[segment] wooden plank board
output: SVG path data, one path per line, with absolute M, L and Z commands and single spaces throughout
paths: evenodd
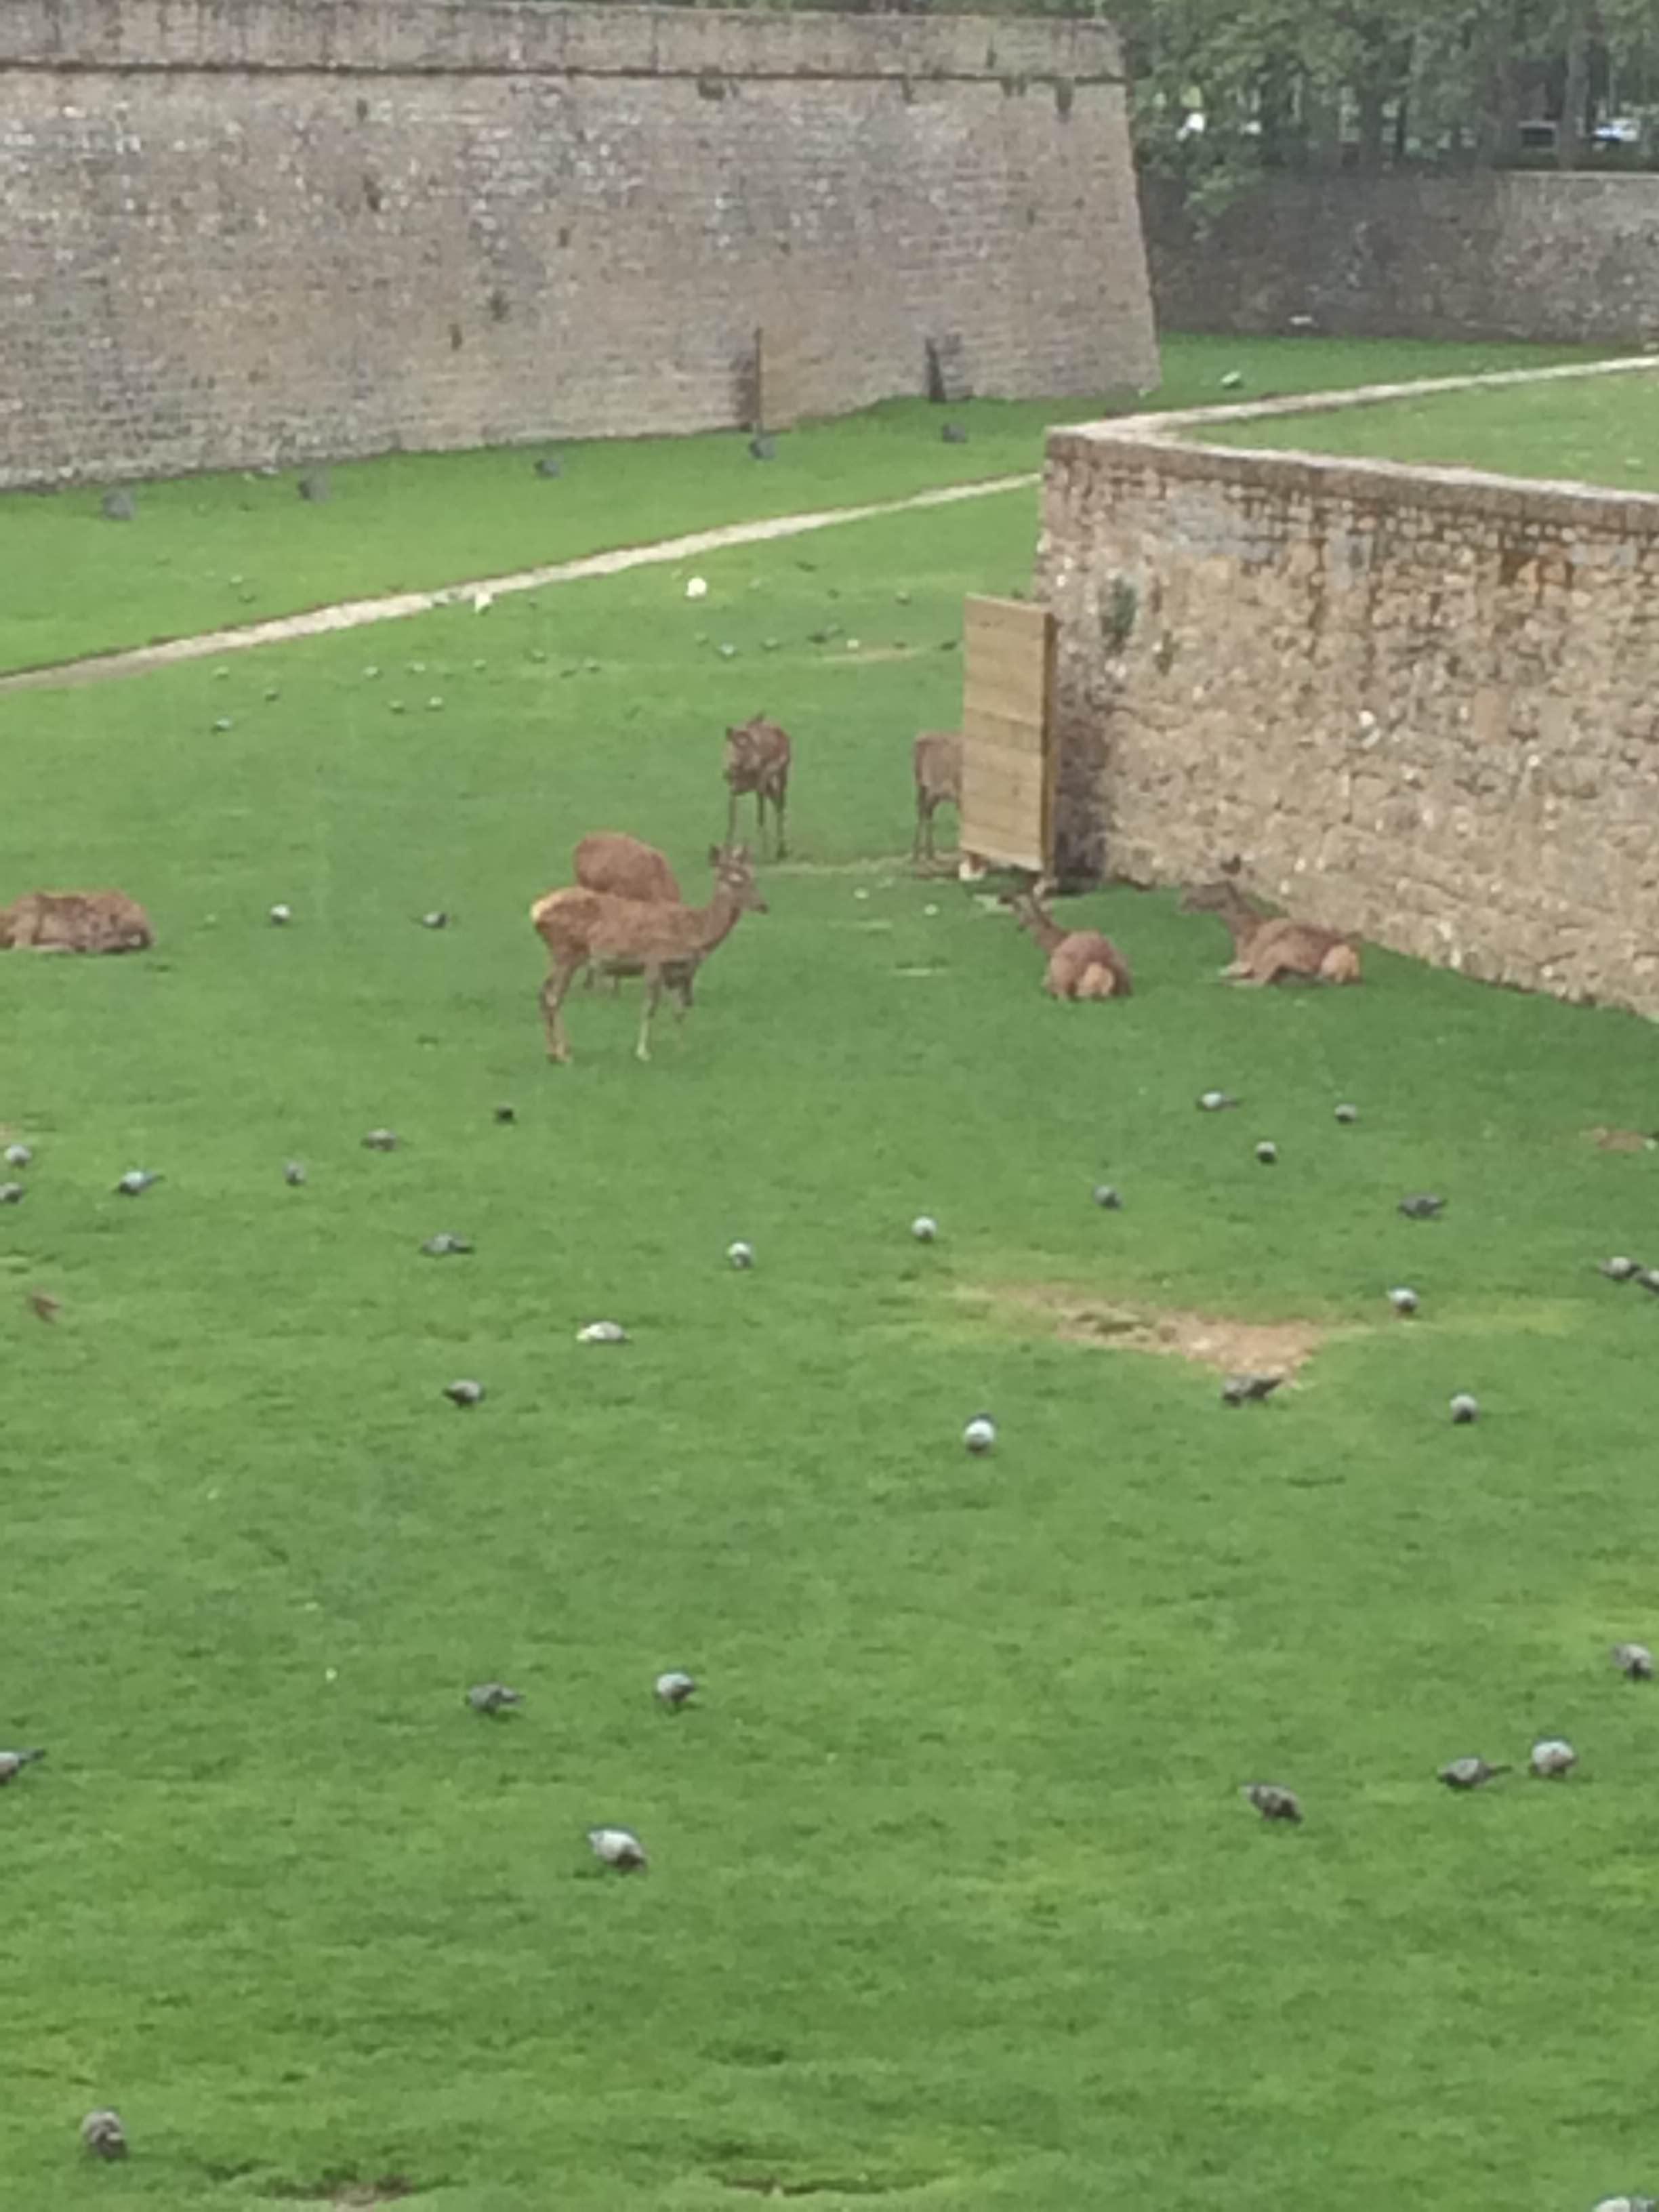
M 1055 625 L 1048 611 L 1024 603 L 975 597 L 967 600 L 964 613 L 964 693 L 962 726 L 963 745 L 961 843 L 963 851 L 992 864 L 1045 872 L 1052 853 L 1054 767 L 1050 710 Z

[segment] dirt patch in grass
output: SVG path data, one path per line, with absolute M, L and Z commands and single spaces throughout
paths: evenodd
M 272 2193 L 283 2201 L 319 2203 L 339 2208 L 354 2208 L 354 2212 L 368 2212 L 370 2208 L 402 2202 L 416 2195 L 416 2185 L 400 2175 L 389 2175 L 373 2181 L 356 2181 L 328 2177 L 313 2184 L 280 2187 Z
M 1597 1126 L 1589 1130 L 1586 1133 L 1599 1150 L 1620 1152 L 1636 1152 L 1655 1149 L 1655 1138 L 1642 1133 L 1627 1129 Z
M 1097 1294 L 1063 1284 L 1037 1283 L 967 1286 L 958 1293 L 963 1301 L 994 1318 L 1048 1323 L 1053 1334 L 1064 1342 L 1181 1358 L 1226 1375 L 1248 1371 L 1294 1375 L 1333 1334 L 1328 1327 L 1305 1320 L 1255 1322 L 1184 1310 L 1102 1300 Z

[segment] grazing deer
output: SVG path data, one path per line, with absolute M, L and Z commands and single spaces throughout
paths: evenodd
M 739 796 L 752 793 L 757 806 L 757 847 L 764 859 L 766 807 L 769 800 L 775 817 L 775 858 L 785 858 L 785 816 L 792 750 L 789 735 L 776 724 L 757 715 L 744 725 L 727 727 L 724 772 L 730 793 L 726 842 L 729 848 L 735 836 Z
M 1266 986 L 1282 980 L 1305 980 L 1341 985 L 1361 981 L 1361 963 L 1356 946 L 1340 933 L 1316 926 L 1264 914 L 1230 881 L 1189 887 L 1180 902 L 1182 911 L 1214 913 L 1222 921 L 1232 940 L 1235 958 L 1220 972 L 1227 979 L 1254 986 Z
M 52 952 L 117 953 L 149 948 L 154 942 L 154 933 L 145 911 L 134 901 L 116 890 L 89 892 L 34 892 L 0 908 L 0 949 L 27 949 Z
M 912 753 L 916 802 L 916 818 L 911 859 L 936 859 L 933 818 L 937 808 L 943 803 L 961 810 L 962 739 L 957 733 L 927 732 L 916 736 Z
M 690 1001 L 690 973 L 726 938 L 744 912 L 768 910 L 757 886 L 748 848 L 710 848 L 709 860 L 716 878 L 712 898 L 701 909 L 676 903 L 621 899 L 579 886 L 556 890 L 538 900 L 531 909 L 532 921 L 548 948 L 552 969 L 539 994 L 550 1058 L 562 1062 L 571 1057 L 560 1012 L 576 972 L 593 962 L 607 972 L 643 975 L 647 988 L 635 1056 L 648 1060 L 650 1027 L 664 989 L 678 970 L 689 970 L 681 1000 L 681 1016 Z
M 625 833 L 592 833 L 578 842 L 573 857 L 577 885 L 611 896 L 653 903 L 683 903 L 680 886 L 665 857 L 659 850 Z M 679 999 L 683 1012 L 691 1005 L 691 981 L 696 963 L 678 963 L 665 972 L 665 983 Z M 589 963 L 583 988 L 592 990 L 597 972 L 610 978 L 612 996 L 618 995 L 623 975 L 641 973 L 639 968 L 610 963 Z
M 1109 938 L 1095 931 L 1067 932 L 1056 924 L 1035 890 L 1027 889 L 1004 894 L 1015 918 L 1048 957 L 1043 987 L 1051 996 L 1071 1000 L 1121 999 L 1132 994 L 1132 980 L 1127 963 Z

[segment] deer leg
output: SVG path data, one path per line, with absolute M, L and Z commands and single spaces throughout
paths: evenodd
M 725 842 L 729 850 L 736 842 L 736 828 L 739 796 L 736 785 L 730 787 L 727 828 Z
M 931 826 L 922 794 L 918 790 L 911 855 L 912 862 L 919 862 L 923 857 L 924 830 Z
M 636 1045 L 636 1057 L 643 1062 L 650 1060 L 649 1035 L 651 1023 L 662 993 L 662 971 L 660 966 L 650 965 L 645 969 L 645 990 L 641 1027 Z
M 774 795 L 773 801 L 775 848 L 775 856 L 780 861 L 787 856 L 787 848 L 785 839 L 785 815 L 787 799 L 787 785 L 782 785 Z
M 568 1061 L 571 1055 L 562 1023 L 562 1004 L 574 977 L 576 963 L 560 965 L 544 981 L 539 995 L 550 1059 L 561 1062 Z

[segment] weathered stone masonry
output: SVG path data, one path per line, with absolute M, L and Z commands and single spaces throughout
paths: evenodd
M 757 325 L 787 337 L 812 412 L 925 389 L 927 343 L 953 344 L 973 389 L 990 395 L 1062 394 L 1151 383 L 1157 373 L 1117 40 L 1105 25 L 552 6 L 501 0 L 4 0 L 0 25 L 0 482 L 15 483 L 575 434 L 697 428 L 747 418 Z
M 1140 882 L 1191 880 L 1237 853 L 1251 884 L 1305 915 L 1472 975 L 1659 1012 L 1659 497 L 1432 470 L 1183 443 L 1145 419 L 1051 434 L 1038 584 L 1061 619 L 1059 713 L 1071 800 L 1071 857 Z

